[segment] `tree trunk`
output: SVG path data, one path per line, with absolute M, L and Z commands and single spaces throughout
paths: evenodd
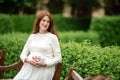
M 71 16 L 71 11 L 72 9 L 70 5 L 66 4 L 64 4 L 63 12 L 63 16 L 67 17 L 71 17 L 72 15 Z

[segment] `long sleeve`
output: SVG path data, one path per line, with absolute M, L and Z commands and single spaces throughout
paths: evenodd
M 57 63 L 61 63 L 62 59 L 60 46 L 57 36 L 54 35 L 52 40 L 51 43 L 52 48 L 54 57 L 53 59 L 47 62 L 47 66 L 51 66 L 57 64 Z
M 25 58 L 27 58 L 27 56 L 29 53 L 29 48 L 28 48 L 30 43 L 33 36 L 33 34 L 31 34 L 27 40 L 22 51 L 20 55 L 21 60 L 24 62 Z

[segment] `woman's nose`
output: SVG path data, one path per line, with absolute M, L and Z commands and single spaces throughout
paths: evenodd
M 47 23 L 48 22 L 44 22 L 45 26 Z

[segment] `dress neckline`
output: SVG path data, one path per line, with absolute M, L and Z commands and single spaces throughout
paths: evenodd
M 50 33 L 51 32 L 43 33 L 38 33 L 40 32 L 36 33 L 40 35 L 45 35 Z

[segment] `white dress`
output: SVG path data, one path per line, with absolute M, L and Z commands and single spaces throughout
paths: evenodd
M 23 65 L 21 69 L 18 73 L 14 78 L 13 80 L 52 80 L 55 70 L 55 65 L 60 62 L 61 62 L 62 59 L 61 54 L 60 46 L 58 41 L 58 37 L 57 39 L 56 35 L 53 34 L 49 32 L 50 33 L 42 34 L 38 33 L 34 34 L 31 34 L 26 43 L 21 53 L 20 57 L 24 64 Z M 34 58 L 31 58 L 35 56 L 39 56 L 41 61 L 45 62 L 47 65 L 47 67 L 36 67 L 28 63 L 25 63 L 24 60 L 26 58 L 32 59 Z

